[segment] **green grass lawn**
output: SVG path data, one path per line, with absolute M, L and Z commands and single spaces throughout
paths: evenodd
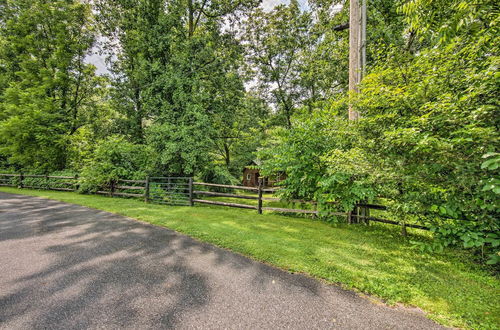
M 72 193 L 49 191 L 21 190 L 13 188 L 0 188 L 0 191 L 44 197 L 104 210 L 169 228 L 207 242 L 232 250 L 292 272 L 300 272 L 381 298 L 389 304 L 402 303 L 420 308 L 427 312 L 429 317 L 445 325 L 478 329 L 500 329 L 500 280 L 481 266 L 469 261 L 470 257 L 464 252 L 448 250 L 438 254 L 421 254 L 408 240 L 428 239 L 428 233 L 420 234 L 418 230 L 410 231 L 410 239 L 399 236 L 399 227 L 376 224 L 370 226 L 358 225 L 332 225 L 316 220 L 272 214 L 257 215 L 255 211 L 213 206 L 176 207 L 146 204 L 141 201 Z

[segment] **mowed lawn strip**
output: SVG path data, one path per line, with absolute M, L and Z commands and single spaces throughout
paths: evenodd
M 321 221 L 270 214 L 257 215 L 256 211 L 219 207 L 200 206 L 192 207 L 173 207 L 143 203 L 142 201 L 63 192 L 27 190 L 1 187 L 0 191 L 43 197 L 94 208 L 126 216 L 169 228 L 206 242 L 212 243 L 293 272 L 300 272 L 381 298 L 390 304 L 401 303 L 418 307 L 427 312 L 429 317 L 445 325 L 458 327 L 478 329 L 500 329 L 500 280 L 480 266 L 470 261 L 464 252 L 448 250 L 438 254 L 423 254 L 399 234 L 399 227 L 380 225 L 331 225 Z M 417 235 L 416 229 L 411 235 Z M 418 238 L 425 239 L 425 234 Z

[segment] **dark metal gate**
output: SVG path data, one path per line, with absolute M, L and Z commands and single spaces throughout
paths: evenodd
M 188 177 L 149 177 L 146 181 L 146 189 L 147 193 L 146 200 L 153 203 L 171 205 L 188 206 L 192 205 L 192 178 Z

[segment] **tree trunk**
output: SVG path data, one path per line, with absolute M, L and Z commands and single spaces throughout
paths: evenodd
M 187 0 L 188 2 L 188 34 L 190 38 L 194 33 L 194 13 L 193 0 Z
M 226 167 L 229 168 L 230 164 L 230 150 L 228 145 L 225 141 L 224 143 L 224 147 L 225 159 Z
M 134 137 L 134 138 L 137 142 L 142 143 L 144 138 L 143 134 L 142 119 L 143 119 L 142 108 L 140 97 L 140 89 L 136 87 L 134 90 L 134 99 L 135 111 L 133 121 L 133 126 L 134 126 L 132 130 Z

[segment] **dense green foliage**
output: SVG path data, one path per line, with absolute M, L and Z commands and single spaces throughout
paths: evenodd
M 332 283 L 343 283 L 344 287 L 351 288 L 379 297 L 392 304 L 402 302 L 422 308 L 432 318 L 444 324 L 461 328 L 484 329 L 493 329 L 498 326 L 499 314 L 494 312 L 500 308 L 497 297 L 500 286 L 498 280 L 479 266 L 468 261 L 464 252 L 446 251 L 432 255 L 422 254 L 398 234 L 398 229 L 380 224 L 368 227 L 342 225 L 332 226 L 321 221 L 267 214 L 256 217 L 255 211 L 205 206 L 193 207 L 167 207 L 134 200 L 56 192 L 22 190 L 2 187 L 1 191 L 33 195 L 65 201 L 120 214 L 154 224 L 167 227 L 196 238 L 243 254 L 293 272 L 303 272 Z M 416 230 L 411 235 L 427 241 L 427 236 L 419 237 Z
M 401 222 L 420 222 L 430 226 L 439 240 L 422 248 L 440 249 L 444 246 L 455 245 L 476 249 L 482 256 L 486 254 L 488 263 L 498 263 L 500 259 L 499 221 L 498 154 L 499 139 L 498 86 L 499 43 L 498 18 L 492 1 L 482 1 L 473 5 L 460 1 L 438 3 L 430 1 L 414 1 L 401 7 L 402 18 L 421 45 L 415 50 L 411 38 L 403 50 L 396 43 L 381 54 L 363 81 L 360 95 L 350 97 L 363 119 L 351 124 L 345 118 L 347 98 L 335 100 L 330 108 L 318 109 L 314 115 L 298 115 L 292 130 L 278 130 L 276 134 L 277 141 L 260 154 L 265 158 L 268 172 L 285 170 L 288 175 L 284 197 L 315 198 L 324 202 L 335 202 L 334 206 L 350 211 L 356 203 L 383 198 L 385 202 Z M 443 16 L 428 16 L 433 11 L 443 12 Z M 324 208 L 331 209 L 333 205 L 324 203 Z
M 103 79 L 94 75 L 94 66 L 84 63 L 84 58 L 94 42 L 94 35 L 89 6 L 76 1 L 15 1 L 4 0 L 0 4 L 0 153 L 13 167 L 31 167 L 49 170 L 60 170 L 69 166 L 69 157 L 72 145 L 76 143 L 78 129 L 90 121 L 99 111 L 98 99 L 94 97 Z
M 226 130 L 239 125 L 238 115 L 245 109 L 243 79 L 239 72 L 242 62 L 242 46 L 235 40 L 235 32 L 223 29 L 224 20 L 238 18 L 244 9 L 252 8 L 252 2 L 230 1 L 161 1 L 155 0 L 117 1 L 99 0 L 98 5 L 101 14 L 98 18 L 103 26 L 103 32 L 110 38 L 116 35 L 121 48 L 117 54 L 117 59 L 112 69 L 119 77 L 115 82 L 115 92 L 117 111 L 123 114 L 123 133 L 135 142 L 141 143 L 145 141 L 157 152 L 159 169 L 164 172 L 179 175 L 191 175 L 201 173 L 207 167 L 218 166 L 217 162 L 221 158 L 214 156 L 220 146 L 229 150 L 229 140 L 239 138 Z M 223 164 L 230 168 L 231 159 L 230 154 L 223 154 Z
M 153 151 L 149 146 L 136 144 L 127 141 L 120 137 L 113 136 L 98 144 L 92 156 L 86 163 L 81 172 L 79 183 L 81 192 L 94 192 L 104 185 L 105 186 L 119 179 L 130 179 L 143 180 L 146 176 L 151 174 L 154 167 L 154 162 Z

